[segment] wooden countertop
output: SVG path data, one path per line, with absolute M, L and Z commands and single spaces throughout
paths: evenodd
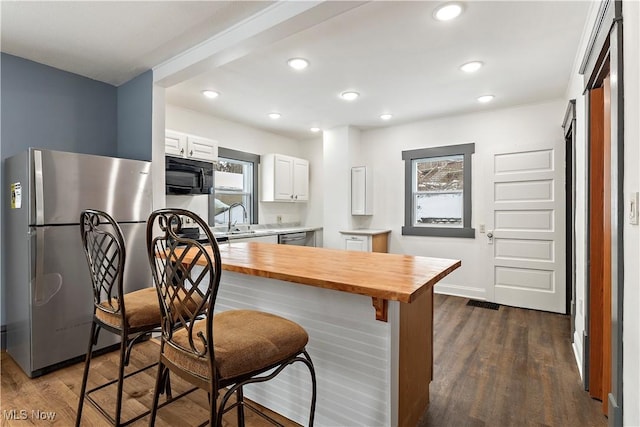
M 389 229 L 353 229 L 351 230 L 342 230 L 338 231 L 342 234 L 367 235 L 389 234 L 392 231 Z
M 454 270 L 461 266 L 461 260 L 456 260 L 393 254 L 349 251 L 321 248 L 253 242 L 225 243 L 219 245 L 224 270 L 273 279 L 281 280 L 368 296 L 374 298 L 374 306 L 382 300 L 392 300 L 410 304 L 421 293 L 428 290 L 440 280 Z M 186 263 L 191 261 L 188 253 L 185 258 Z

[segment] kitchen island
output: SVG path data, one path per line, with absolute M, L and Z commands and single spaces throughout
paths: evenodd
M 268 311 L 290 319 L 302 325 L 309 332 L 310 340 L 307 349 L 315 365 L 318 384 L 318 398 L 315 421 L 317 426 L 414 426 L 428 406 L 433 363 L 433 285 L 461 265 L 461 261 L 393 254 L 357 252 L 319 248 L 255 243 L 230 243 L 219 244 L 224 269 L 216 303 L 216 312 L 244 308 Z M 310 378 L 305 368 L 293 365 L 274 380 L 255 386 L 246 387 L 245 396 L 301 424 L 307 423 L 310 388 Z

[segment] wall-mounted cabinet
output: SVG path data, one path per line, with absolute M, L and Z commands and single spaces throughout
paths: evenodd
M 165 155 L 213 162 L 217 161 L 218 153 L 218 146 L 217 141 L 206 138 L 169 130 L 165 130 Z
M 266 202 L 280 201 L 283 202 L 306 202 L 309 198 L 309 161 L 290 156 L 279 154 L 266 154 L 261 156 L 261 201 Z
M 351 168 L 351 215 L 373 215 L 373 194 L 372 175 L 371 168 L 364 166 L 360 166 Z
M 388 237 L 391 230 L 362 230 L 339 231 L 342 235 L 344 244 L 344 249 L 352 251 L 373 252 L 388 252 Z

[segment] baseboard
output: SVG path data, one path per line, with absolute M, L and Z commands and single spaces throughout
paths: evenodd
M 608 395 L 608 423 L 609 427 L 623 427 L 622 415 L 622 411 L 616 400 L 615 396 L 611 392 Z
M 6 349 L 6 335 L 7 337 L 6 329 L 6 325 L 1 325 L 0 330 L 0 349 L 1 351 L 5 351 Z
M 576 339 L 575 338 L 573 344 L 572 342 L 572 347 L 574 355 L 578 369 L 581 380 L 584 382 L 583 371 L 582 357 L 581 346 L 582 343 Z
M 435 293 L 448 295 L 469 298 L 480 300 L 486 300 L 486 293 L 485 289 L 481 288 L 470 287 L 450 284 L 444 283 L 439 283 L 435 285 L 434 290 Z

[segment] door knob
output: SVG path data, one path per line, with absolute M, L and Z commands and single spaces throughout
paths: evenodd
M 489 243 L 491 245 L 493 244 L 493 240 L 494 234 L 493 236 L 493 232 L 492 230 L 487 233 L 487 237 L 489 240 L 488 244 Z

